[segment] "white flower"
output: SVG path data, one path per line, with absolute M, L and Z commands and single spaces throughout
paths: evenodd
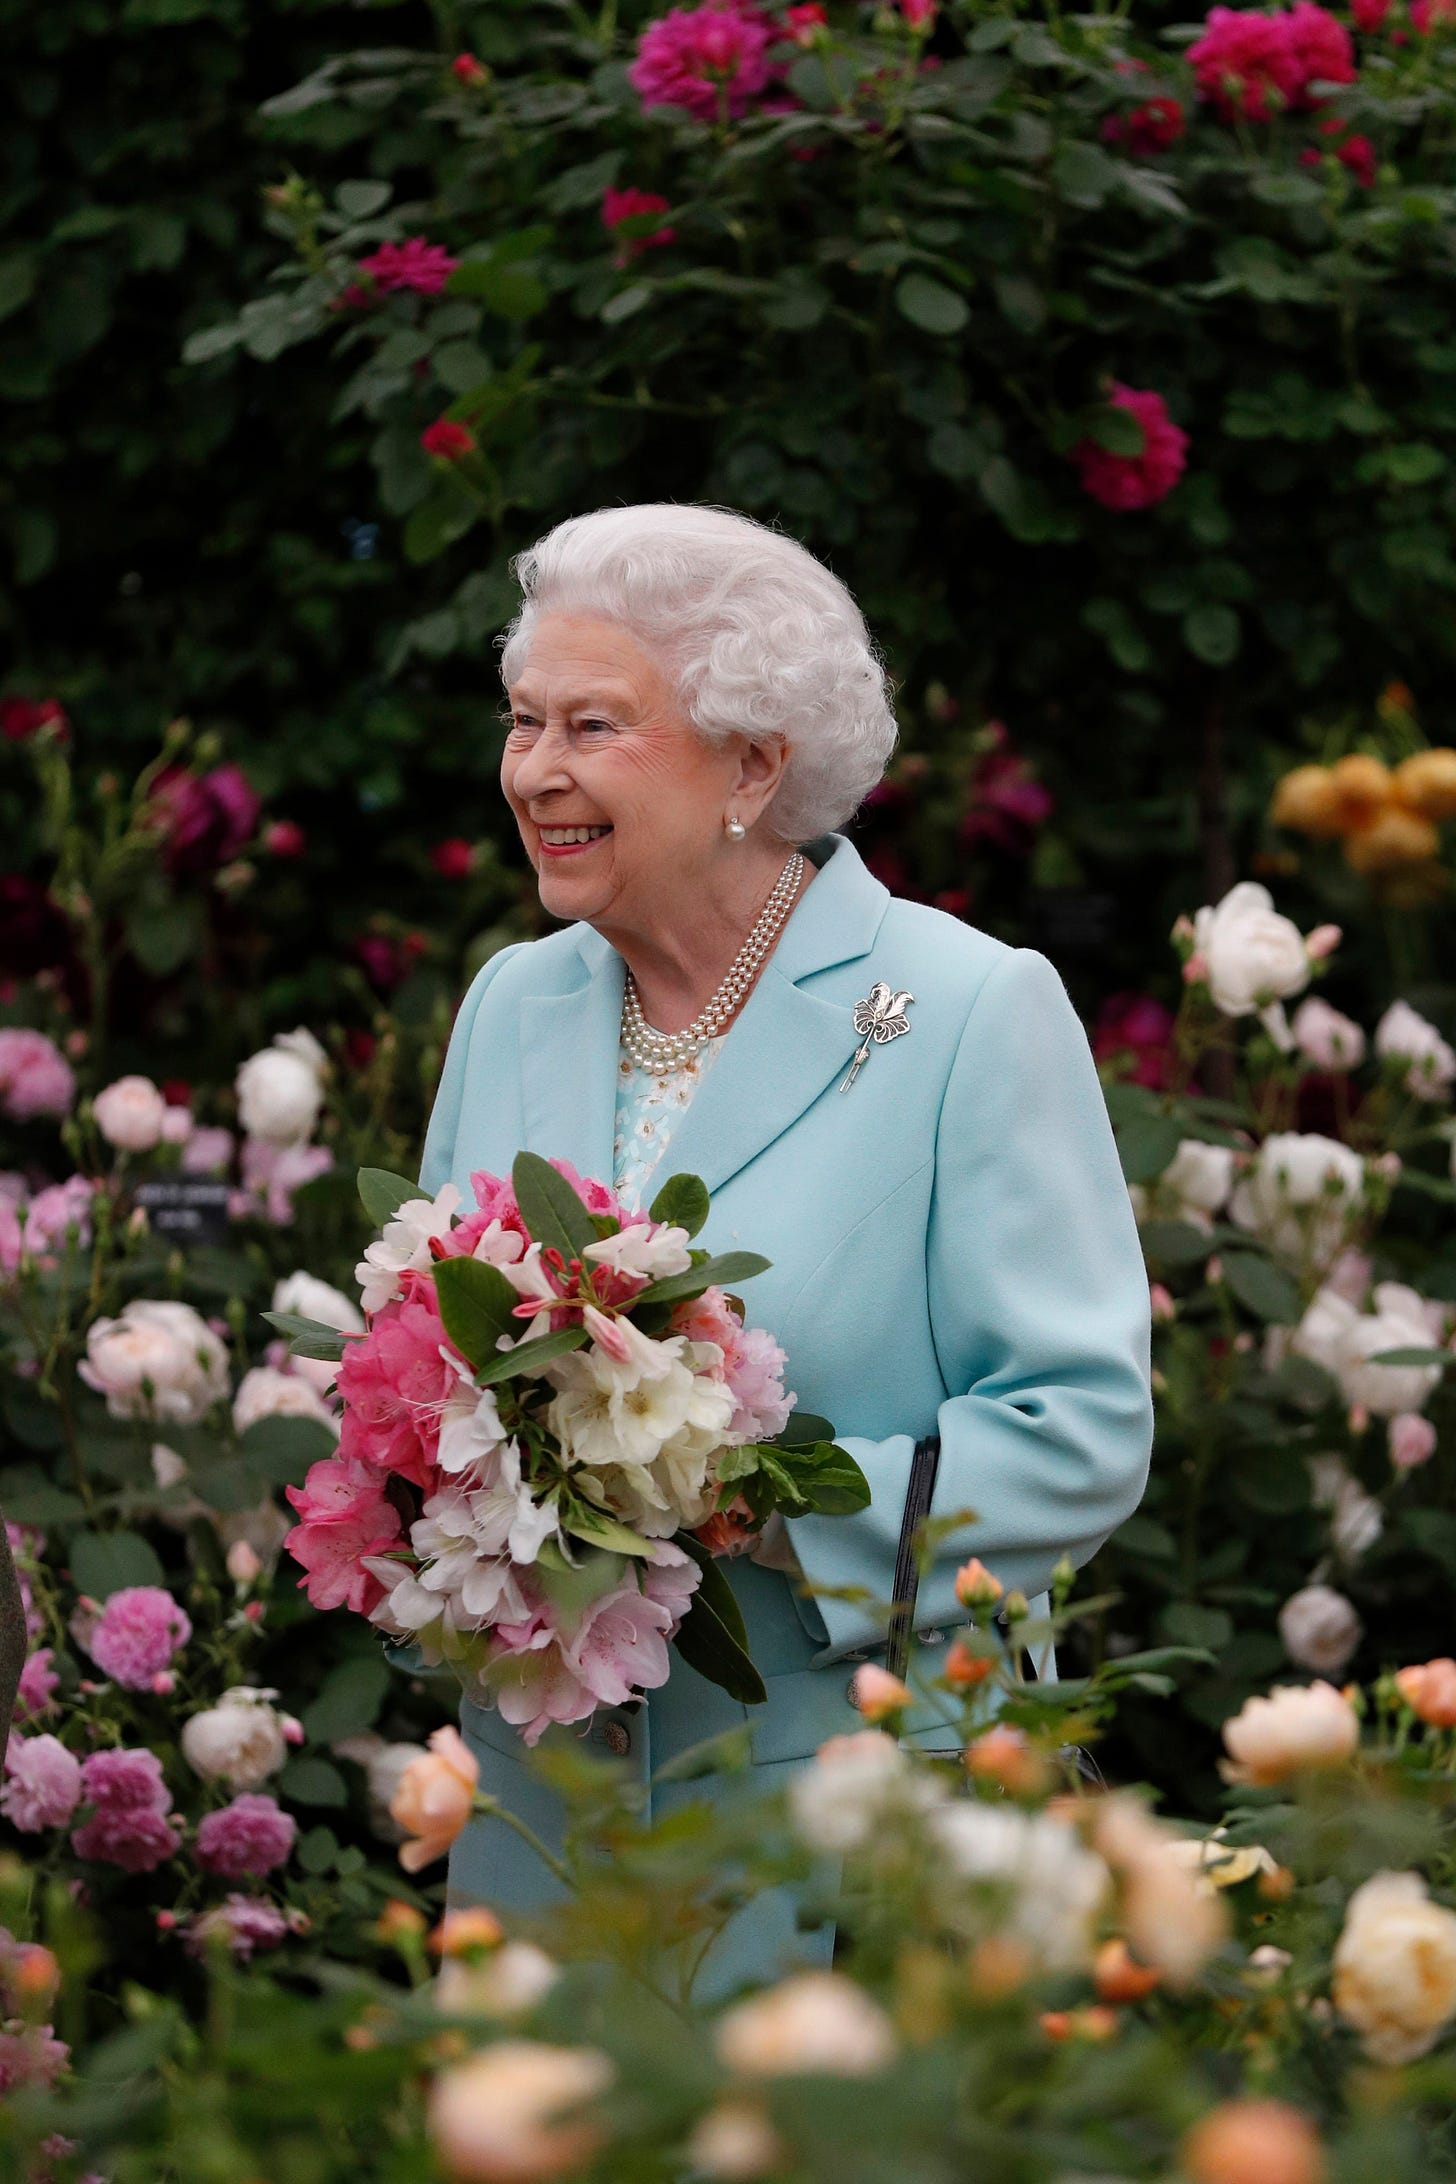
M 1272 1250 L 1299 1261 L 1306 1253 L 1317 1268 L 1326 1267 L 1342 1247 L 1364 1190 L 1365 1172 L 1361 1159 L 1349 1146 L 1316 1134 L 1276 1133 L 1263 1141 L 1252 1169 L 1235 1187 L 1230 1208 L 1233 1221 L 1260 1236 Z
M 1237 1715 L 1225 1721 L 1222 1734 L 1233 1764 L 1224 1768 L 1229 1780 L 1260 1786 L 1281 1782 L 1299 1770 L 1341 1767 L 1353 1754 L 1359 1744 L 1359 1721 L 1342 1693 L 1321 1679 L 1307 1686 L 1276 1687 L 1266 1696 L 1249 1698 Z
M 1347 1401 L 1383 1418 L 1421 1409 L 1440 1380 L 1441 1366 L 1387 1366 L 1366 1362 L 1384 1352 L 1408 1347 L 1430 1349 L 1433 1345 L 1430 1317 L 1425 1301 L 1410 1287 L 1393 1281 L 1376 1284 L 1373 1293 L 1374 1313 L 1359 1316 L 1350 1330 L 1339 1378 Z
M 308 1140 L 317 1121 L 323 1098 L 323 1079 L 327 1064 L 323 1050 L 309 1032 L 302 1029 L 278 1036 L 271 1046 L 247 1058 L 236 1072 L 235 1087 L 240 1120 L 246 1135 L 280 1146 L 299 1146 Z
M 397 1844 L 405 1840 L 409 1832 L 393 1819 L 390 1806 L 405 1770 L 415 1760 L 426 1757 L 426 1746 L 407 1742 L 390 1742 L 371 1730 L 331 1743 L 330 1750 L 337 1756 L 354 1761 L 364 1768 L 368 1797 L 368 1817 L 371 1833 L 381 1842 Z
M 243 1376 L 233 1400 L 234 1428 L 240 1435 L 261 1419 L 274 1416 L 296 1416 L 312 1419 L 326 1426 L 336 1437 L 340 1431 L 339 1419 L 309 1381 L 300 1375 L 288 1374 L 267 1366 L 253 1367 Z
M 77 1368 L 86 1384 L 105 1397 L 109 1415 L 153 1419 L 196 1424 L 228 1390 L 227 1347 L 192 1307 L 176 1301 L 132 1300 L 118 1318 L 97 1318 L 87 1334 L 87 1356 Z
M 548 1376 L 561 1391 L 548 1408 L 547 1419 L 572 1461 L 586 1465 L 646 1467 L 687 1427 L 717 1431 L 721 1440 L 735 1405 L 725 1384 L 693 1369 L 697 1350 L 681 1335 L 654 1341 L 625 1319 L 617 1322 L 629 1355 L 616 1359 L 596 1345 L 554 1361 Z
M 945 1792 L 932 1774 L 915 1768 L 892 1736 L 873 1728 L 829 1738 L 811 1760 L 793 1776 L 788 1787 L 789 1810 L 797 1832 L 808 1847 L 843 1853 L 861 1850 L 886 1828 L 897 1828 L 911 1812 L 926 1812 L 943 1801 Z
M 687 2142 L 687 2156 L 694 2173 L 741 2184 L 788 2166 L 791 2156 L 757 2100 L 731 2097 L 720 2100 L 697 2120 Z
M 356 1266 L 355 1276 L 360 1285 L 362 1308 L 368 1315 L 379 1311 L 400 1294 L 399 1275 L 406 1270 L 429 1271 L 434 1263 L 429 1247 L 430 1239 L 446 1237 L 462 1197 L 457 1186 L 447 1182 L 433 1200 L 423 1197 L 404 1201 L 384 1226 L 381 1237 L 367 1247 L 363 1261 Z
M 1329 1072 L 1343 1072 L 1359 1066 L 1365 1057 L 1366 1045 L 1365 1033 L 1359 1025 L 1317 996 L 1307 996 L 1295 1013 L 1291 1023 L 1291 1031 L 1296 1048 L 1320 1068 Z
M 438 2075 L 429 2094 L 428 2125 L 443 2171 L 460 2184 L 532 2184 L 584 2168 L 601 2138 L 600 2126 L 579 2112 L 582 2103 L 608 2089 L 616 2073 L 608 2056 L 595 2049 L 552 2046 L 528 2040 L 510 2039 L 495 2042 Z
M 1275 912 L 1269 891 L 1259 883 L 1238 882 L 1218 905 L 1201 907 L 1194 917 L 1194 949 L 1206 965 L 1208 982 L 1215 1005 L 1230 1017 L 1251 1014 L 1304 989 L 1310 974 L 1310 961 L 1302 935 L 1290 920 Z
M 1212 1218 L 1224 1207 L 1233 1184 L 1233 1149 L 1187 1138 L 1150 1190 L 1133 1185 L 1132 1194 L 1139 1220 L 1155 1205 L 1170 1217 L 1186 1221 L 1206 1231 L 1212 1227 Z
M 1339 1455 L 1326 1453 L 1308 1459 L 1314 1507 L 1330 1512 L 1330 1540 L 1340 1561 L 1354 1562 L 1379 1540 L 1383 1527 L 1382 1505 L 1363 1488 Z
M 1352 1895 L 1333 1959 L 1333 1999 L 1338 2013 L 1360 2033 L 1367 2055 L 1384 2064 L 1404 2064 L 1426 2054 L 1456 2013 L 1456 1913 L 1430 1901 L 1424 1881 L 1414 1872 L 1381 1872 L 1366 1882 Z
M 1374 1043 L 1377 1055 L 1407 1058 L 1410 1066 L 1405 1075 L 1405 1085 L 1411 1094 L 1431 1101 L 1445 1098 L 1456 1079 L 1456 1053 L 1428 1021 L 1401 999 L 1389 1006 L 1376 1028 Z
M 1122 1890 L 1121 1927 L 1138 1961 L 1161 1972 L 1173 1987 L 1185 1987 L 1223 1938 L 1228 1924 L 1215 1887 L 1218 1861 L 1205 1841 L 1181 1837 L 1149 1813 L 1136 1797 L 1123 1793 L 1098 1801 L 1094 1821 L 1095 1848 L 1118 1872 Z
M 1342 1671 L 1356 1650 L 1364 1631 L 1360 1617 L 1348 1599 L 1324 1583 L 1311 1583 L 1288 1598 L 1278 1615 L 1278 1631 L 1287 1653 L 1297 1665 L 1324 1675 L 1335 1675 Z
M 523 2016 L 533 2010 L 560 1977 L 559 1967 L 545 1951 L 529 1941 L 508 1940 L 495 1949 L 481 1962 L 473 1964 L 461 1958 L 448 1958 L 441 1966 L 435 1984 L 433 2001 L 441 2011 L 454 2015 L 507 2019 Z
M 223 1780 L 235 1791 L 254 1791 L 284 1764 L 288 1750 L 281 1719 L 268 1702 L 276 1693 L 256 1687 L 238 1686 L 224 1691 L 215 1706 L 190 1717 L 181 1731 L 181 1751 L 194 1772 L 204 1780 Z
M 93 1110 L 97 1126 L 104 1138 L 119 1150 L 136 1152 L 153 1149 L 162 1139 L 166 1104 L 160 1089 L 148 1078 L 141 1075 L 128 1075 L 114 1081 L 95 1096 Z
M 342 1332 L 364 1333 L 365 1323 L 359 1308 L 337 1288 L 300 1269 L 275 1283 L 270 1307 L 274 1312 L 294 1314 Z
M 471 1369 L 442 1347 L 441 1356 L 457 1373 L 461 1385 L 441 1408 L 437 1461 L 443 1471 L 454 1476 L 475 1470 L 500 1447 L 507 1436 L 500 1418 L 496 1396 L 492 1388 L 476 1389 Z
M 867 2076 L 887 2068 L 896 2055 L 896 2041 L 891 2021 L 872 1998 L 846 1976 L 828 1969 L 799 1973 L 729 2009 L 717 2024 L 715 2045 L 720 2059 L 731 2072 L 752 2077 L 803 2074 Z
M 1068 1970 L 1089 1961 L 1093 1927 L 1110 1882 L 1103 1859 L 1084 1848 L 1075 1830 L 1056 1816 L 963 1799 L 949 1802 L 930 1813 L 926 1824 L 944 1859 L 941 1913 L 953 1924 L 961 1914 L 949 1891 L 951 1877 L 974 1883 L 998 1883 L 1008 1895 L 1004 1928 L 1032 1949 L 1041 1967 Z
M 600 1239 L 584 1248 L 583 1257 L 621 1274 L 651 1280 L 687 1271 L 691 1264 L 688 1231 L 678 1226 L 664 1226 L 653 1233 L 648 1224 L 639 1222 L 627 1225 L 616 1234 Z

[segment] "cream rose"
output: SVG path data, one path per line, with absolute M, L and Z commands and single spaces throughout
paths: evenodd
M 1409 1063 L 1403 1080 L 1413 1096 L 1435 1101 L 1446 1097 L 1456 1079 L 1456 1053 L 1435 1028 L 1404 1001 L 1397 1001 L 1388 1008 L 1376 1028 L 1374 1040 L 1375 1052 L 1382 1057 L 1399 1057 Z
M 876 1728 L 832 1737 L 819 1747 L 812 1761 L 796 1773 L 788 1787 L 789 1811 L 798 1836 L 810 1847 L 843 1854 L 863 1848 L 886 1825 L 901 1824 L 911 1812 L 929 1810 L 944 1801 L 944 1791 L 932 1775 L 918 1771 L 893 1737 Z
M 588 2116 L 563 2114 L 607 2090 L 614 2078 L 614 2066 L 606 2055 L 595 2049 L 567 2048 L 514 2039 L 497 2042 L 437 2077 L 429 2099 L 429 2129 L 445 2171 L 458 2184 L 531 2184 L 585 2166 L 602 2140 L 602 2127 Z
M 1212 998 L 1219 1009 L 1232 1017 L 1251 1014 L 1304 989 L 1310 974 L 1310 960 L 1304 938 L 1292 921 L 1276 912 L 1269 891 L 1259 883 L 1238 882 L 1217 905 L 1199 908 L 1193 922 L 1194 951 L 1204 964 Z
M 133 1300 L 117 1318 L 99 1318 L 88 1332 L 87 1356 L 77 1367 L 86 1384 L 105 1397 L 110 1416 L 197 1423 L 229 1389 L 226 1346 L 189 1305 L 171 1301 Z
M 226 1689 L 214 1707 L 195 1714 L 182 1726 L 181 1749 L 189 1765 L 202 1780 L 223 1780 L 235 1791 L 253 1791 L 282 1767 L 288 1751 L 282 1721 L 269 1702 L 277 1693 L 255 1687 L 239 1686 Z
M 1424 1881 L 1415 1872 L 1383 1872 L 1364 1883 L 1349 1900 L 1344 1927 L 1334 1952 L 1332 1996 L 1338 2013 L 1360 2033 L 1367 2055 L 1384 2064 L 1403 2064 L 1427 2053 L 1456 2012 L 1456 1913 L 1430 1901 Z
M 1277 1133 L 1263 1141 L 1251 1171 L 1240 1180 L 1233 1193 L 1229 1213 L 1236 1224 L 1260 1236 L 1272 1250 L 1298 1261 L 1307 1255 L 1318 1269 L 1328 1265 L 1345 1243 L 1348 1229 L 1364 1190 L 1365 1170 L 1359 1155 L 1343 1143 L 1315 1134 Z
M 891 2021 L 872 1998 L 845 1975 L 829 1970 L 812 1970 L 791 1977 L 729 2009 L 717 2024 L 716 2045 L 719 2058 L 730 2071 L 748 2078 L 790 2074 L 872 2075 L 888 2067 L 896 2055 L 896 2041 Z
M 291 1313 L 348 1334 L 363 1334 L 366 1322 L 358 1306 L 340 1291 L 300 1269 L 275 1285 L 271 1305 L 272 1311 Z M 307 1381 L 320 1396 L 327 1394 L 337 1377 L 338 1365 L 330 1360 L 290 1357 L 287 1369 L 293 1375 Z
M 1383 1531 L 1384 1516 L 1380 1503 L 1368 1494 L 1337 1454 L 1325 1453 L 1308 1459 L 1313 1505 L 1330 1513 L 1330 1541 L 1340 1561 L 1352 1563 L 1374 1545 Z
M 234 1396 L 233 1415 L 235 1429 L 240 1435 L 261 1419 L 274 1416 L 296 1416 L 309 1418 L 324 1425 L 337 1437 L 340 1421 L 322 1396 L 304 1376 L 279 1371 L 267 1366 L 252 1368 L 244 1375 Z
M 1366 1053 L 1366 1035 L 1360 1026 L 1317 996 L 1307 996 L 1294 1015 L 1290 1027 L 1296 1048 L 1319 1068 L 1332 1073 L 1347 1071 L 1360 1065 Z
M 1132 1185 L 1130 1193 L 1139 1221 L 1156 1210 L 1172 1218 L 1185 1220 L 1206 1231 L 1212 1227 L 1212 1219 L 1226 1204 L 1235 1176 L 1233 1149 L 1187 1138 L 1181 1142 L 1173 1159 L 1152 1186 Z
M 166 1105 L 163 1094 L 151 1079 L 141 1075 L 128 1075 L 113 1081 L 94 1097 L 93 1112 L 97 1126 L 104 1138 L 118 1150 L 134 1152 L 152 1150 L 162 1140 Z
M 507 1940 L 475 1963 L 459 1956 L 448 1958 L 441 1966 L 435 1985 L 434 2002 L 444 2013 L 507 2020 L 528 2015 L 560 1977 L 559 1967 L 546 1952 L 526 1940 Z
M 1364 1632 L 1361 1619 L 1349 1600 L 1326 1584 L 1314 1582 L 1291 1595 L 1278 1614 L 1278 1631 L 1289 1657 L 1299 1666 L 1326 1675 L 1340 1674 L 1354 1653 Z
M 1382 1418 L 1420 1410 L 1441 1379 L 1441 1366 L 1387 1366 L 1368 1362 L 1382 1352 L 1407 1348 L 1429 1349 L 1435 1346 L 1427 1303 L 1413 1289 L 1396 1282 L 1377 1283 L 1373 1292 L 1374 1313 L 1358 1316 L 1348 1333 L 1339 1377 L 1347 1402 Z
M 1359 1724 L 1352 1708 L 1339 1691 L 1322 1679 L 1307 1686 L 1276 1686 L 1267 1697 L 1250 1697 L 1237 1715 L 1224 1722 L 1222 1733 L 1232 1764 L 1225 1763 L 1224 1772 L 1230 1781 L 1262 1786 L 1279 1783 L 1298 1771 L 1339 1767 L 1347 1762 L 1358 1748 Z
M 301 1029 L 278 1037 L 271 1046 L 247 1058 L 236 1073 L 235 1086 L 240 1119 L 246 1135 L 280 1146 L 302 1145 L 311 1135 L 322 1105 L 326 1055 L 312 1035 Z

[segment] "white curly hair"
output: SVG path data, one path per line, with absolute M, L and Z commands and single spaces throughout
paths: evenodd
M 889 677 L 856 603 L 841 581 L 799 543 L 735 511 L 708 505 L 665 503 L 606 508 L 563 521 L 512 561 L 524 603 L 501 639 L 503 679 L 508 686 L 523 672 L 536 619 L 548 611 L 594 615 L 619 623 L 660 653 L 674 675 L 683 709 L 703 738 L 716 743 L 739 731 L 755 742 L 787 739 L 791 749 L 769 812 L 772 829 L 786 841 L 804 843 L 844 824 L 882 776 L 898 737 Z

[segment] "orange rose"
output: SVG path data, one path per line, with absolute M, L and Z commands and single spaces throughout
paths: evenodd
M 1456 1728 L 1456 1661 L 1449 1657 L 1440 1657 L 1418 1666 L 1411 1666 L 1396 1672 L 1395 1681 L 1403 1699 L 1420 1720 L 1429 1726 L 1440 1729 Z
M 1142 1999 L 1159 1985 L 1162 1976 L 1159 1971 L 1140 1964 L 1133 1958 L 1124 1939 L 1114 1938 L 1105 1942 L 1098 1951 L 1094 1966 L 1094 1980 L 1099 1999 L 1107 2004 L 1129 2003 Z
M 1046 1772 L 1043 1760 L 1030 1744 L 1024 1730 L 998 1724 L 973 1740 L 965 1749 L 964 1762 L 969 1772 L 978 1779 L 995 1782 L 1012 1795 L 1035 1795 L 1045 1786 Z
M 1184 2138 L 1181 2163 L 1193 2184 L 1320 2184 L 1326 2172 L 1322 2148 L 1313 2124 L 1298 2110 L 1279 2100 L 1245 2099 L 1227 2101 L 1202 2118 Z
M 1429 820 L 1407 810 L 1403 805 L 1391 803 L 1351 828 L 1345 840 L 1344 855 L 1352 870 L 1365 875 L 1394 871 L 1425 863 L 1439 856 L 1439 835 Z
M 1332 837 L 1343 831 L 1342 803 L 1329 769 L 1311 764 L 1295 768 L 1276 783 L 1269 814 L 1275 824 L 1318 837 Z
M 1438 747 L 1413 754 L 1398 765 L 1393 776 L 1394 791 L 1400 802 L 1429 821 L 1439 822 L 1456 817 L 1456 749 Z
M 436 1730 L 429 1738 L 429 1750 L 405 1767 L 389 1807 L 391 1817 L 415 1839 L 401 1844 L 398 1857 L 404 1869 L 413 1873 L 445 1854 L 470 1818 L 478 1779 L 478 1764 L 456 1729 L 447 1726 Z
M 1393 790 L 1391 773 L 1382 761 L 1368 753 L 1353 753 L 1337 761 L 1330 771 L 1331 792 L 1334 799 L 1333 813 L 1338 815 L 1338 832 L 1368 826 L 1391 801 Z

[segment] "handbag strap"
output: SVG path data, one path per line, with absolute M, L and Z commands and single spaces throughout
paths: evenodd
M 928 1515 L 933 1497 L 941 1452 L 940 1436 L 934 1434 L 916 1442 L 906 1493 L 893 1580 L 892 1599 L 895 1606 L 888 1632 L 885 1665 L 889 1673 L 903 1679 L 907 1665 L 919 1582 L 918 1535 Z

